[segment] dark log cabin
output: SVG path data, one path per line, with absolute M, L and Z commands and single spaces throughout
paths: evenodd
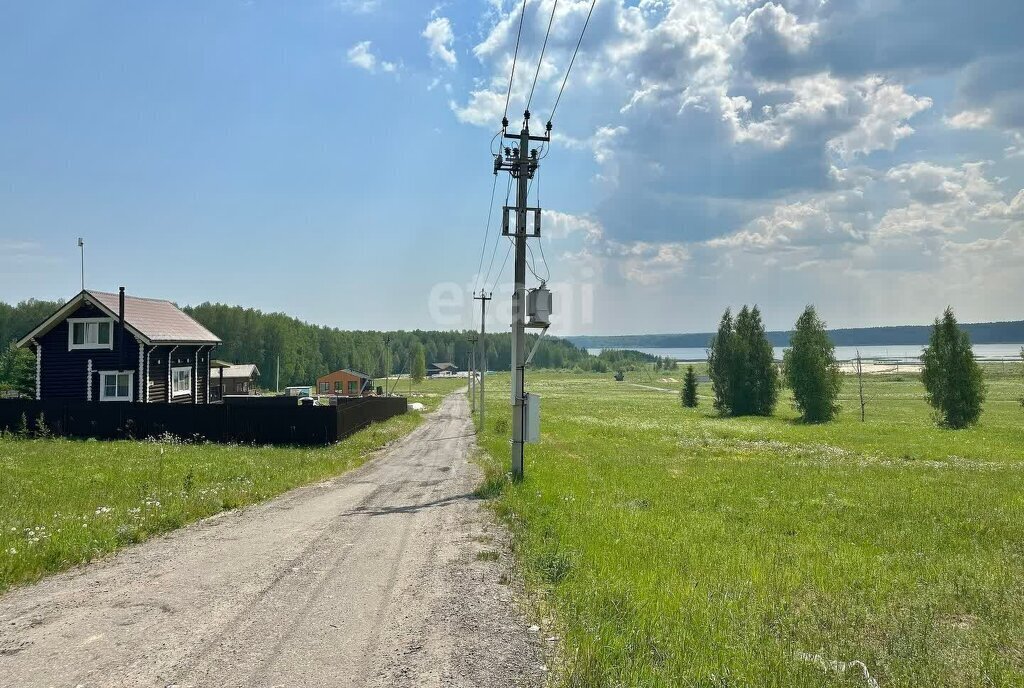
M 36 399 L 70 399 L 146 403 L 210 403 L 210 360 L 212 352 L 221 340 L 169 301 L 126 296 L 122 287 L 118 294 L 87 290 L 82 291 L 18 342 L 19 346 L 30 347 L 36 354 Z

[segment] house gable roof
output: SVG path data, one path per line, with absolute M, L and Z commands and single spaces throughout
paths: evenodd
M 217 380 L 221 376 L 228 379 L 247 379 L 259 374 L 259 370 L 255 364 L 231 364 L 224 366 L 219 366 L 217 372 L 211 372 L 212 379 Z
M 332 372 L 318 378 L 318 382 L 339 373 L 345 373 L 354 377 L 366 380 L 371 380 L 372 378 L 365 374 L 349 368 L 344 368 Z
M 125 324 L 129 332 L 148 344 L 219 344 L 220 339 L 169 301 L 136 297 L 125 295 Z M 93 304 L 109 317 L 117 319 L 119 308 L 119 294 L 87 290 L 83 290 L 19 341 L 17 346 L 23 346 L 36 337 L 43 335 L 68 317 L 84 303 Z

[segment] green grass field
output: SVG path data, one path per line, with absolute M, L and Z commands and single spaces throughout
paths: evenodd
M 0 593 L 15 585 L 92 560 L 116 549 L 228 509 L 266 500 L 294 487 L 331 477 L 361 465 L 372 452 L 409 432 L 422 421 L 419 413 L 411 413 L 373 425 L 334 446 L 317 448 L 267 447 L 144 441 L 105 442 L 55 439 L 0 439 Z M 454 380 L 427 380 L 415 385 L 412 400 L 424 403 L 428 411 L 436 407 L 445 394 L 461 386 Z
M 823 662 L 862 660 L 880 686 L 1024 686 L 1024 410 L 1017 400 L 1024 392 L 1019 365 L 988 377 L 989 397 L 980 426 L 955 432 L 936 427 L 916 376 L 870 378 L 867 382 L 867 422 L 860 423 L 854 379 L 845 380 L 840 419 L 828 425 L 800 425 L 785 394 L 775 417 L 726 419 L 712 413 L 709 385 L 702 385 L 699 409 L 682 409 L 678 396 L 631 385 L 670 386 L 661 375 L 632 374 L 621 384 L 609 376 L 529 373 L 528 389 L 542 396 L 542 443 L 527 446 L 526 481 L 499 489 L 508 464 L 508 375 L 489 377 L 488 426 L 481 437 L 490 478 L 481 491 L 495 495 L 494 506 L 514 530 L 517 553 L 539 614 L 562 639 L 554 679 L 564 686 L 868 686 L 858 667 L 825 670 Z

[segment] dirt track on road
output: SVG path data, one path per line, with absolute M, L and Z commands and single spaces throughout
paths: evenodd
M 472 494 L 481 474 L 468 458 L 475 439 L 464 395 L 453 394 L 413 432 L 361 467 L 327 482 L 295 490 L 263 504 L 212 518 L 124 551 L 103 561 L 0 596 L 0 686 L 371 686 L 528 686 L 543 683 L 542 653 L 519 608 L 515 588 L 500 582 L 511 570 L 506 535 Z M 477 560 L 482 551 L 501 551 L 498 562 Z

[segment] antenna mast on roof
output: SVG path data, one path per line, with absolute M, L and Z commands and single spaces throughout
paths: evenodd
M 81 290 L 84 291 L 85 289 L 84 272 L 84 239 L 79 236 L 77 244 L 80 249 L 81 259 Z

